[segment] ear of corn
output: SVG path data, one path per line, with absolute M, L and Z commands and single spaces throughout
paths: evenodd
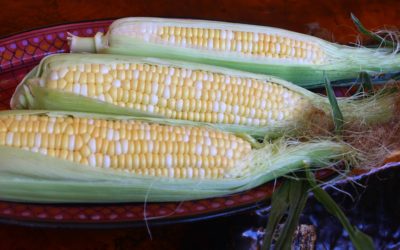
M 71 52 L 92 52 L 154 57 L 189 61 L 215 65 L 277 76 L 305 87 L 315 87 L 324 82 L 324 71 L 331 80 L 348 79 L 357 78 L 360 71 L 365 71 L 371 74 L 399 70 L 400 58 L 384 49 L 355 48 L 331 43 L 315 37 L 270 27 L 198 20 L 188 20 L 153 18 L 124 18 L 114 22 L 106 35 L 99 33 L 93 38 L 83 38 L 71 36 Z
M 11 101 L 11 108 L 22 108 L 78 111 L 173 119 L 177 122 L 189 124 L 208 124 L 222 130 L 250 135 L 258 138 L 269 137 L 276 137 L 284 133 L 301 130 L 310 125 L 311 121 L 322 124 L 331 123 L 329 101 L 323 97 L 278 78 L 195 64 L 184 64 L 177 62 L 109 55 L 81 55 L 67 54 L 47 57 L 41 63 L 18 87 Z M 363 101 L 363 104 L 350 100 L 339 101 L 347 122 L 362 119 L 367 122 L 386 119 L 392 115 L 393 99 L 385 99 L 385 103 L 372 100 Z
M 322 167 L 343 159 L 351 160 L 356 154 L 347 145 L 328 141 L 301 143 L 279 141 L 259 149 L 251 149 L 249 143 L 230 134 L 203 127 L 174 126 L 133 119 L 128 117 L 42 111 L 8 111 L 0 113 L 0 199 L 6 200 L 44 202 L 116 202 L 149 201 L 178 201 L 219 196 L 250 189 L 272 179 L 301 168 L 306 164 Z M 174 158 L 179 151 L 183 156 Z

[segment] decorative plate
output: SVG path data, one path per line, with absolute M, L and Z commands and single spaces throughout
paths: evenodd
M 32 204 L 0 201 L 0 221 L 5 223 L 48 226 L 79 226 L 83 227 L 100 226 L 113 227 L 141 225 L 146 221 L 153 224 L 160 224 L 203 219 L 254 209 L 270 197 L 274 189 L 274 183 L 269 183 L 245 192 L 224 197 L 191 201 L 166 203 L 154 203 L 90 204 Z M 34 30 L 6 37 L 0 39 L 0 110 L 9 109 L 9 101 L 17 85 L 28 72 L 46 55 L 56 53 L 68 52 L 67 33 L 82 36 L 92 36 L 97 32 L 105 32 L 112 20 L 84 22 L 79 23 L 62 25 Z M 328 171 L 320 171 L 318 175 L 322 177 L 329 175 Z

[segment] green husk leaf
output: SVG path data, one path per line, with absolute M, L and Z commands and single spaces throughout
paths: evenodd
M 293 235 L 297 227 L 298 221 L 301 213 L 304 208 L 308 195 L 308 185 L 305 181 L 296 179 L 285 179 L 282 185 L 273 194 L 271 202 L 271 210 L 270 212 L 262 249 L 270 249 L 272 245 L 272 240 L 274 232 L 278 231 L 278 238 L 274 245 L 274 249 L 290 249 L 293 241 Z M 288 215 L 282 230 L 279 231 L 278 224 L 287 212 Z
M 248 157 L 239 162 L 235 168 L 222 180 L 205 179 L 201 180 L 190 180 L 165 178 L 146 177 L 110 169 L 94 168 L 20 149 L 0 145 L 0 199 L 27 202 L 142 202 L 145 200 L 161 202 L 166 201 L 178 201 L 222 196 L 250 189 L 281 176 L 303 168 L 305 161 L 311 162 L 320 167 L 329 166 L 334 161 L 351 160 L 355 153 L 347 145 L 324 140 L 304 143 L 283 140 L 268 144 L 264 148 L 252 150 Z M 0 116 L 38 114 L 36 115 L 89 117 L 93 119 L 134 119 L 130 117 L 72 112 L 56 112 L 23 110 L 25 111 L 10 111 L 0 112 Z M 139 120 L 150 122 L 158 122 L 157 118 L 135 118 Z M 167 120 L 160 123 L 168 124 Z
M 288 215 L 284 226 L 275 244 L 275 249 L 291 249 L 292 241 L 293 243 L 294 233 L 297 227 L 300 216 L 305 206 L 308 196 L 308 191 L 309 185 L 303 181 L 292 179 L 288 180 L 290 187 L 288 199 L 289 206 Z
M 312 172 L 308 169 L 306 169 L 307 180 L 316 199 L 324 206 L 327 211 L 333 215 L 341 222 L 342 226 L 346 229 L 353 244 L 356 249 L 361 250 L 371 250 L 375 249 L 372 239 L 367 235 L 362 232 L 355 227 L 351 225 L 349 221 L 343 212 L 333 199 L 320 187 L 316 184 L 315 178 Z
M 397 46 L 396 43 L 389 41 L 383 38 L 375 33 L 370 31 L 364 27 L 360 20 L 352 13 L 351 14 L 351 18 L 356 27 L 361 33 L 370 37 L 382 44 L 383 46 L 388 47 L 395 47 Z
M 334 91 L 330 82 L 328 78 L 326 76 L 325 81 L 325 88 L 327 93 L 328 99 L 330 103 L 332 108 L 332 112 L 335 128 L 336 135 L 337 134 L 341 134 L 343 129 L 344 124 L 344 120 L 343 115 L 338 104 Z
M 98 53 L 130 55 L 162 58 L 194 62 L 231 68 L 252 72 L 277 76 L 288 80 L 306 88 L 313 88 L 324 85 L 324 71 L 332 81 L 353 79 L 357 78 L 360 71 L 365 71 L 372 74 L 378 74 L 382 72 L 394 72 L 399 70 L 400 57 L 391 55 L 389 50 L 380 48 L 374 49 L 344 46 L 336 44 L 314 37 L 285 30 L 268 27 L 208 21 L 144 18 L 125 18 L 113 23 L 105 36 L 97 34 L 95 39 Z M 318 64 L 312 64 L 308 62 L 300 62 L 292 60 L 280 60 L 273 58 L 262 58 L 238 55 L 234 53 L 230 53 L 184 47 L 159 43 L 128 35 L 114 34 L 113 30 L 121 26 L 144 22 L 161 23 L 167 25 L 190 25 L 194 23 L 202 27 L 261 32 L 272 33 L 278 35 L 311 42 L 320 47 L 324 50 L 325 57 L 324 61 Z M 336 82 L 341 85 L 344 82 Z

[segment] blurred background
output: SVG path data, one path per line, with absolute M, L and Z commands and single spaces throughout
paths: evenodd
M 350 18 L 350 13 L 354 13 L 369 30 L 400 27 L 400 2 L 396 0 L 354 0 L 350 1 L 344 0 L 331 1 L 311 0 L 298 1 L 292 0 L 202 0 L 170 1 L 164 0 L 128 1 L 119 0 L 107 1 L 79 1 L 61 0 L 10 1 L 0 0 L 0 38 L 32 29 L 60 24 L 90 20 L 113 19 L 129 16 L 145 16 L 206 19 L 272 26 L 317 36 L 327 40 L 347 44 L 357 42 L 360 37 Z M 38 228 L 34 226 L 0 225 L 0 249 L 257 249 L 257 241 L 267 218 L 265 209 L 260 209 L 198 222 L 150 227 L 153 237 L 151 241 L 147 228 L 143 226 L 135 228 L 128 227 L 120 229 L 105 229 L 45 228 Z M 400 216 L 398 212 L 400 201 L 396 192 L 399 188 L 400 175 L 398 168 L 363 180 L 361 184 L 368 188 L 346 185 L 340 188 L 353 194 L 352 199 L 340 192 L 329 189 L 331 193 L 356 225 L 373 235 L 380 249 L 400 249 Z M 333 217 L 329 216 L 314 200 L 310 200 L 301 222 L 318 226 L 317 249 L 349 249 L 350 244 L 346 235 Z
M 272 26 L 314 35 L 330 40 L 343 43 L 348 42 L 354 42 L 357 33 L 350 19 L 350 13 L 354 13 L 363 23 L 367 28 L 374 29 L 386 27 L 399 27 L 400 21 L 398 15 L 400 8 L 400 2 L 395 0 L 354 0 L 350 1 L 342 0 L 330 1 L 308 0 L 282 0 L 278 1 L 268 0 L 189 0 L 182 1 L 176 0 L 154 0 L 130 1 L 116 0 L 108 1 L 100 0 L 96 1 L 90 0 L 75 1 L 63 0 L 8 1 L 1 0 L 0 19 L 1 23 L 0 36 L 3 36 L 22 31 L 40 27 L 86 20 L 111 19 L 129 16 L 146 16 L 163 17 L 192 18 L 227 21 Z

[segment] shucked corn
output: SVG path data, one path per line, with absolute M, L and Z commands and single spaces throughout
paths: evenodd
M 211 124 L 225 125 L 225 130 L 235 128 L 227 125 L 236 125 L 240 127 L 245 127 L 249 131 L 254 131 L 258 128 L 264 130 L 256 132 L 258 136 L 264 137 L 266 130 L 274 131 L 275 127 L 283 130 L 289 127 L 294 127 L 301 123 L 317 109 L 329 110 L 328 101 L 316 94 L 277 78 L 263 76 L 209 66 L 151 59 L 106 55 L 89 55 L 63 54 L 50 56 L 42 60 L 41 64 L 35 69 L 21 82 L 11 101 L 11 108 L 52 109 L 143 116 L 154 116 L 162 118 L 169 118 L 182 121 L 203 122 Z
M 8 146 L 23 149 L 89 166 L 115 169 L 141 175 L 191 179 L 206 178 L 223 178 L 239 161 L 247 156 L 252 149 L 249 143 L 231 134 L 198 127 L 168 126 L 135 121 L 95 119 L 72 117 L 51 117 L 43 115 L 2 115 L 0 119 L 0 146 Z
M 171 66 L 144 63 L 108 64 L 80 64 L 49 69 L 41 80 L 41 86 L 47 88 L 85 96 L 122 107 L 132 108 L 170 118 L 204 122 L 261 126 L 268 125 L 274 122 L 295 120 L 302 116 L 301 112 L 307 109 L 311 104 L 299 94 L 273 82 L 246 77 L 234 76 L 200 70 L 194 70 Z
M 70 40 L 71 52 L 92 52 L 162 58 L 196 62 L 238 69 L 253 72 L 277 76 L 305 87 L 315 87 L 323 85 L 326 75 L 331 80 L 349 80 L 353 83 L 352 79 L 357 78 L 360 72 L 364 71 L 374 74 L 385 72 L 395 72 L 399 70 L 400 57 L 392 54 L 390 50 L 382 49 L 371 49 L 359 47 L 350 47 L 332 43 L 315 37 L 276 28 L 268 27 L 211 21 L 157 18 L 125 18 L 114 21 L 106 34 L 98 33 L 92 38 L 79 37 L 71 35 Z
M 144 41 L 159 44 L 164 44 L 177 47 L 205 50 L 238 54 L 242 56 L 246 56 L 264 58 L 273 58 L 280 59 L 308 64 L 320 64 L 324 63 L 325 53 L 319 44 L 313 41 L 308 40 L 304 37 L 296 37 L 289 33 L 285 34 L 281 34 L 277 32 L 266 32 L 241 29 L 234 29 L 226 27 L 202 27 L 202 25 L 178 24 L 169 24 L 154 22 L 133 22 L 123 25 L 114 25 L 110 30 L 111 35 L 131 36 Z
M 124 116 L 55 111 L 4 111 L 0 113 L 0 199 L 5 200 L 27 202 L 86 202 L 151 202 L 180 201 L 222 196 L 250 189 L 283 175 L 308 166 L 327 166 L 333 162 L 353 159 L 354 150 L 346 144 L 329 141 L 302 143 L 291 141 L 277 140 L 258 149 L 252 148 L 248 142 L 230 133 L 222 132 L 203 125 L 199 127 L 177 125 L 168 119 L 148 118 L 135 118 Z

